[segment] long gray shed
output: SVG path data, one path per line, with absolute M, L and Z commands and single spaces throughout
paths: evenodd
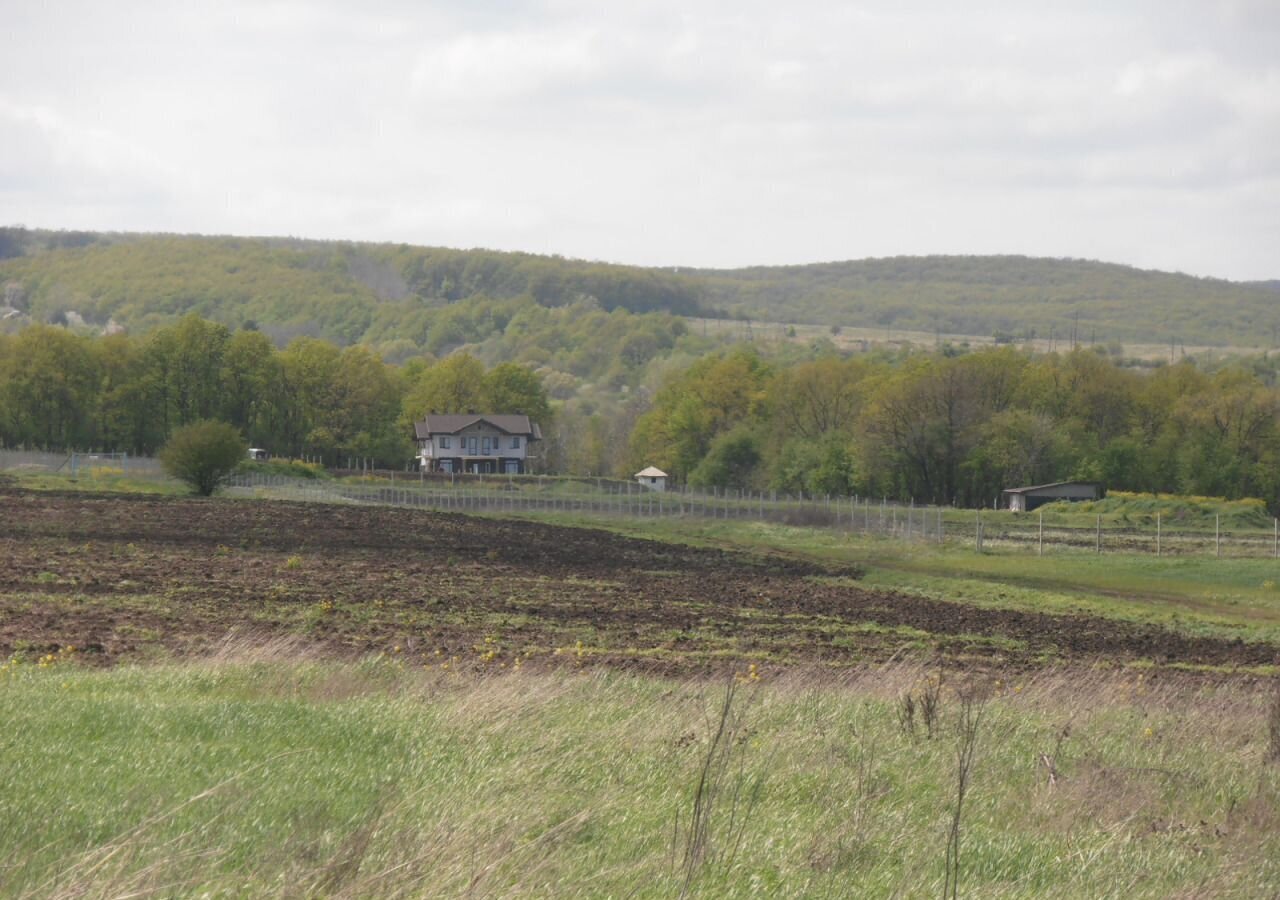
M 1013 488 L 1002 491 L 1002 499 L 1006 507 L 1013 511 L 1029 511 L 1045 504 L 1063 500 L 1074 502 L 1102 499 L 1104 492 L 1102 485 L 1095 482 L 1068 481 L 1042 485 Z

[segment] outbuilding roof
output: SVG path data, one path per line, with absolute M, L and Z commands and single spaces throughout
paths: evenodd
M 635 474 L 635 477 L 668 477 L 666 473 L 656 467 L 650 466 Z
M 542 436 L 538 424 L 531 421 L 527 415 L 507 414 L 428 414 L 424 420 L 415 423 L 415 434 L 418 439 L 425 439 L 434 434 L 455 434 L 475 424 L 483 422 L 507 434 L 528 436 L 530 440 L 540 440 Z
M 1041 485 L 1010 488 L 1004 489 L 1002 493 L 1009 494 L 1020 494 L 1068 486 L 1077 486 L 1097 488 L 1101 484 L 1096 482 L 1076 481 L 1065 481 Z

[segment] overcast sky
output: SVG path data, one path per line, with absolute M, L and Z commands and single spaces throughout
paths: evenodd
M 1280 278 L 1280 8 L 1278 0 L 1176 0 L 1080 2 L 662 2 L 260 2 L 3 2 L 4 39 L 0 53 L 0 223 L 61 228 L 284 235 L 523 250 L 638 264 L 737 266 L 930 253 L 1074 256 L 1237 279 Z

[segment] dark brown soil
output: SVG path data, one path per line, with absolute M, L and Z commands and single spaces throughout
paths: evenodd
M 1233 667 L 1280 663 L 1280 647 L 1204 638 L 1095 618 L 988 609 L 862 589 L 854 584 L 855 569 L 834 570 L 814 563 L 629 539 L 606 532 L 393 508 L 18 491 L 0 485 L 0 653 L 46 653 L 74 645 L 81 660 L 101 662 L 203 653 L 235 633 L 258 639 L 299 634 L 318 651 L 342 656 L 380 650 L 430 665 L 605 664 L 673 672 L 710 670 L 754 662 L 771 667 L 797 664 L 846 666 L 911 653 L 958 665 L 1030 667 L 1048 662 L 1136 660 Z M 813 579 L 815 575 L 845 576 L 843 583 Z

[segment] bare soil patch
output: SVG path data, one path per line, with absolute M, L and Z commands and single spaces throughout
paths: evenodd
M 1280 647 L 1199 637 L 1093 617 L 1050 615 L 975 607 L 860 588 L 853 568 L 833 569 L 816 563 L 633 539 L 602 531 L 396 508 L 22 491 L 0 485 L 0 652 L 53 652 L 72 644 L 83 659 L 105 664 L 130 659 L 203 654 L 235 633 L 265 639 L 299 634 L 319 652 L 343 656 L 381 650 L 421 664 L 496 667 L 549 664 L 604 664 L 669 672 L 707 671 L 756 662 L 765 666 L 805 665 L 846 666 L 913 653 L 964 666 L 1033 667 L 1047 662 L 1148 659 L 1158 665 L 1256 666 L 1280 663 Z M 847 577 L 844 583 L 813 579 L 815 575 Z

